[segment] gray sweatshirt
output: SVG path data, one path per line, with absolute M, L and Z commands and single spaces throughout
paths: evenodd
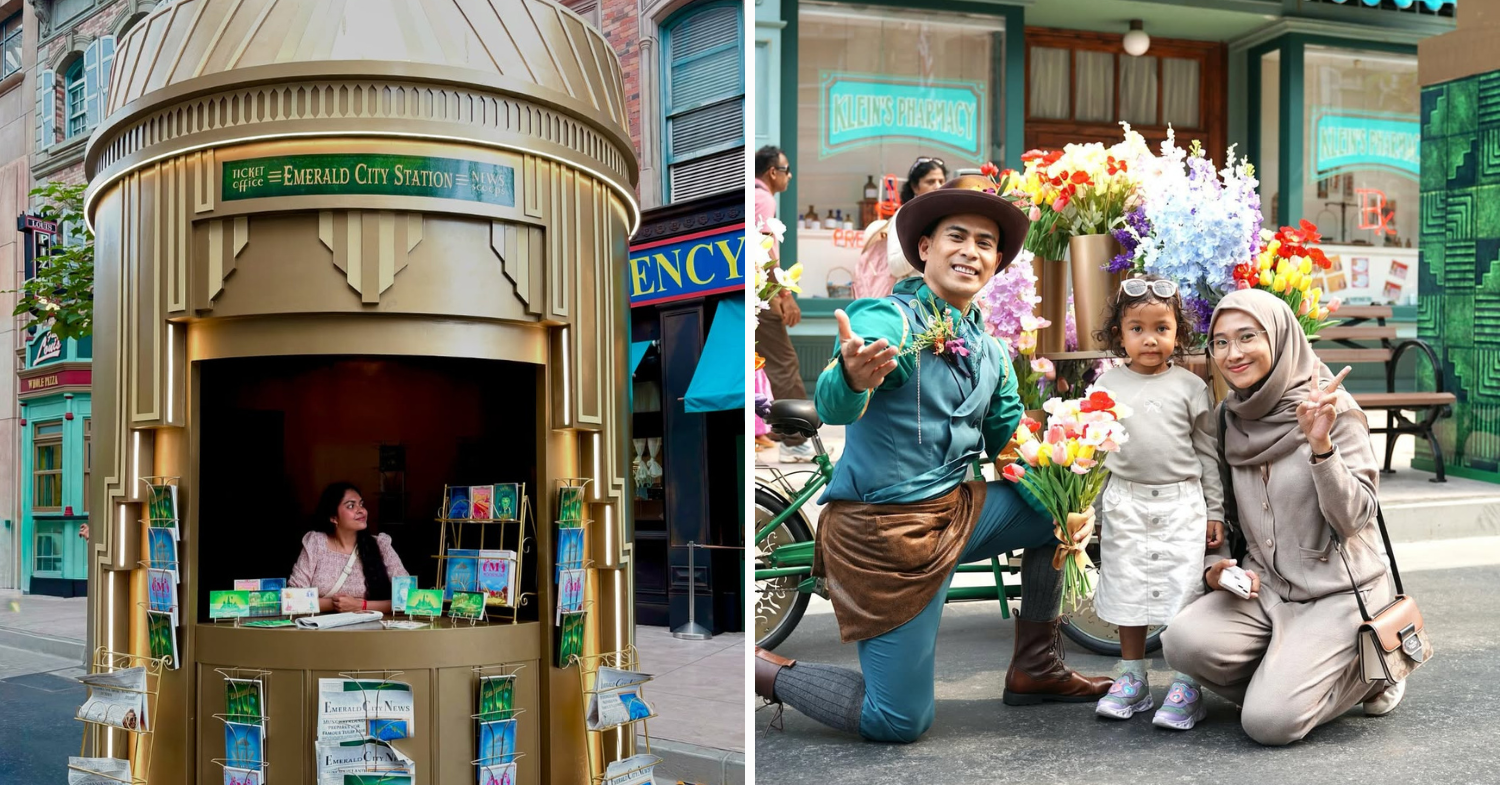
M 1201 483 L 1209 520 L 1223 520 L 1223 490 L 1218 469 L 1217 428 L 1210 392 L 1204 381 L 1194 373 L 1175 365 L 1163 373 L 1144 375 L 1123 366 L 1107 370 L 1098 383 L 1130 408 L 1131 414 L 1122 421 L 1129 438 L 1118 453 L 1110 455 L 1105 464 L 1112 474 L 1130 482 L 1146 484 L 1163 484 L 1198 479 Z

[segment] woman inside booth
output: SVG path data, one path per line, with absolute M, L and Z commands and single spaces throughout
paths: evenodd
M 325 487 L 315 510 L 315 528 L 303 537 L 303 549 L 293 569 L 287 585 L 291 587 L 314 587 L 318 588 L 320 612 L 346 612 L 365 610 L 391 611 L 391 578 L 408 575 L 387 534 L 372 535 L 368 530 L 368 515 L 359 490 L 351 482 L 335 482 Z

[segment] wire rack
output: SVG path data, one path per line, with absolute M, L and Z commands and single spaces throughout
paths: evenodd
M 96 648 L 90 663 L 90 675 L 105 674 L 138 667 L 144 668 L 144 690 L 112 687 L 110 689 L 142 695 L 142 716 L 137 718 L 133 728 L 106 722 L 75 717 L 86 726 L 80 744 L 79 758 L 85 757 L 90 734 L 121 732 L 128 734 L 126 745 L 127 757 L 121 760 L 129 761 L 130 778 L 122 778 L 79 765 L 69 764 L 69 769 L 105 779 L 130 785 L 146 785 L 150 771 L 136 772 L 135 767 L 143 754 L 149 756 L 155 723 L 153 718 L 162 670 L 169 665 L 171 657 L 155 658 L 110 650 L 102 646 Z M 96 735 L 96 750 L 100 742 Z
M 576 655 L 570 658 L 570 664 L 577 664 L 583 694 L 590 697 L 591 702 L 600 696 L 634 688 L 639 696 L 644 685 L 653 679 L 644 673 L 639 681 L 600 689 L 596 688 L 599 669 L 605 667 L 638 672 L 640 668 L 637 650 L 632 644 L 617 651 L 593 655 Z M 590 729 L 585 717 L 585 731 L 591 734 L 601 734 L 612 730 L 632 728 L 638 730 L 637 738 L 644 742 L 647 761 L 626 771 L 616 773 L 607 779 L 623 779 L 659 763 L 661 759 L 653 754 L 647 721 L 657 716 L 653 710 L 649 715 Z M 588 743 L 587 747 L 590 771 L 591 785 L 603 785 L 607 780 L 604 773 L 608 762 L 602 761 L 602 744 Z
M 514 557 L 511 568 L 515 573 L 514 583 L 516 596 L 504 598 L 496 604 L 487 595 L 482 620 L 468 619 L 471 624 L 493 619 L 514 624 L 520 621 L 520 609 L 535 601 L 535 593 L 524 591 L 528 554 L 534 553 L 535 545 L 532 508 L 524 483 L 518 483 L 517 517 L 501 518 L 449 518 L 453 488 L 467 488 L 472 486 L 445 486 L 442 505 L 436 520 L 440 525 L 440 551 L 435 557 L 438 562 L 439 587 L 448 595 L 448 561 L 453 558 L 473 558 L 476 566 L 475 587 L 478 588 L 478 566 L 483 557 L 452 557 L 450 551 L 464 549 L 466 543 L 472 544 L 472 535 L 477 531 L 479 553 L 488 550 L 512 550 Z

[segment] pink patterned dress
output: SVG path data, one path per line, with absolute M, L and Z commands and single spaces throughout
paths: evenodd
M 330 549 L 327 535 L 318 531 L 310 531 L 303 538 L 303 550 L 294 566 L 287 587 L 316 587 L 320 597 L 328 596 L 330 591 L 341 575 L 350 556 Z M 408 575 L 400 559 L 391 546 L 391 537 L 386 534 L 380 534 L 375 537 L 388 575 L 393 578 Z M 338 595 L 366 600 L 366 588 L 361 561 L 356 557 L 351 572 L 339 590 Z

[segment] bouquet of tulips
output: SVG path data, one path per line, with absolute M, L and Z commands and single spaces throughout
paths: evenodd
M 1069 522 L 1069 513 L 1082 513 L 1092 506 L 1110 475 L 1103 465 L 1108 454 L 1119 450 L 1128 437 L 1120 420 L 1129 415 L 1129 409 L 1115 400 L 1107 389 L 1094 385 L 1083 398 L 1068 400 L 1053 397 L 1042 406 L 1048 415 L 1046 425 L 1024 417 L 1016 433 L 1017 447 L 1021 460 L 1002 469 L 1005 479 L 1023 486 L 1038 500 L 1055 521 L 1054 533 L 1058 540 L 1052 566 L 1064 572 L 1063 604 L 1074 609 L 1093 590 L 1086 571 L 1092 564 L 1084 549 L 1085 544 L 1073 541 L 1078 532 L 1076 525 Z
M 1233 273 L 1236 289 L 1263 288 L 1284 300 L 1292 309 L 1306 335 L 1315 336 L 1325 327 L 1333 323 L 1329 316 L 1341 306 L 1337 297 L 1325 304 L 1321 302 L 1322 288 L 1313 285 L 1312 271 L 1331 269 L 1332 263 L 1316 244 L 1322 239 L 1317 227 L 1309 221 L 1301 220 L 1298 228 L 1282 227 L 1275 233 L 1263 228 L 1260 236 L 1265 245 L 1254 261 L 1237 265 Z

